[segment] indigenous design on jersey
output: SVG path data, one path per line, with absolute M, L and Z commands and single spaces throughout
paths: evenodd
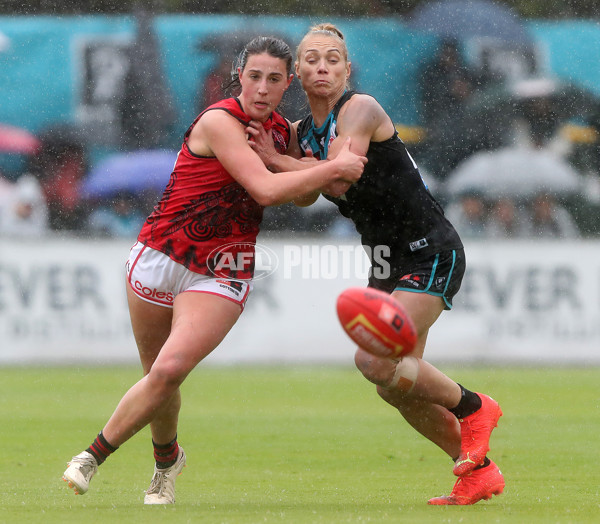
M 392 271 L 405 266 L 407 261 L 424 260 L 442 251 L 462 248 L 462 243 L 454 228 L 445 217 L 442 208 L 426 187 L 416 164 L 395 131 L 390 138 L 381 142 L 371 142 L 366 154 L 368 162 L 360 179 L 340 199 L 323 195 L 337 205 L 341 213 L 352 220 L 361 236 L 363 245 L 370 247 L 368 253 L 378 252 L 376 246 L 389 246 L 390 256 L 388 260 Z M 311 114 L 298 124 L 298 142 L 305 155 L 309 151 L 318 159 L 326 159 L 331 142 L 337 137 L 337 119 L 342 106 L 357 92 L 348 91 L 338 100 L 322 127 L 316 128 Z M 373 270 L 381 266 L 372 258 Z
M 244 125 L 248 125 L 251 119 L 243 110 L 238 98 L 229 98 L 210 106 L 197 117 L 187 130 L 168 184 L 159 202 L 144 224 L 138 237 L 139 241 L 163 253 L 192 271 L 203 274 L 211 274 L 207 261 L 208 255 L 226 244 L 231 244 L 232 258 L 247 261 L 243 266 L 230 267 L 225 277 L 237 279 L 248 279 L 252 277 L 254 266 L 254 246 L 263 214 L 263 207 L 253 200 L 244 187 L 237 183 L 215 157 L 199 156 L 190 151 L 187 143 L 193 127 L 207 111 L 222 110 L 232 115 Z M 263 125 L 265 129 L 272 131 L 277 150 L 284 154 L 289 144 L 290 130 L 288 123 L 280 114 L 273 113 Z M 241 250 L 244 256 L 239 256 Z

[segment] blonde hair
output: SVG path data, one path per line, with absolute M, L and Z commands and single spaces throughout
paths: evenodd
M 333 24 L 325 22 L 312 26 L 302 39 L 297 47 L 296 51 L 297 61 L 299 58 L 302 46 L 307 38 L 316 34 L 319 35 L 332 36 L 340 41 L 342 50 L 342 55 L 345 61 L 348 62 L 348 51 L 343 33 Z

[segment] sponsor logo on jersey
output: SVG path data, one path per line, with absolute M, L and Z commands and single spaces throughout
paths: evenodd
M 426 238 L 422 238 L 409 244 L 410 250 L 413 252 L 419 250 L 428 246 L 428 243 Z

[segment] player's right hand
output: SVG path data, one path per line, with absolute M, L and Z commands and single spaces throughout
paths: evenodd
M 338 163 L 338 175 L 336 179 L 349 183 L 354 183 L 359 180 L 367 162 L 367 158 L 365 156 L 357 155 L 350 151 L 351 139 L 349 136 L 344 143 L 336 158 L 332 162 Z
M 326 185 L 321 188 L 321 192 L 328 195 L 332 197 L 338 198 L 345 194 L 352 185 L 352 183 L 347 182 L 343 180 L 335 180 Z

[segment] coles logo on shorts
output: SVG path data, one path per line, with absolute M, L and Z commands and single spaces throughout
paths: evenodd
M 144 297 L 154 299 L 158 301 L 162 301 L 166 303 L 172 304 L 174 299 L 174 295 L 170 292 L 160 291 L 154 288 L 145 287 L 142 283 L 136 280 L 137 281 L 132 282 L 134 289 L 144 296 Z
M 258 280 L 266 277 L 275 272 L 279 263 L 277 255 L 269 248 L 260 244 L 240 243 L 229 243 L 213 250 L 208 257 L 208 269 L 215 277 L 223 279 L 252 280 Z

